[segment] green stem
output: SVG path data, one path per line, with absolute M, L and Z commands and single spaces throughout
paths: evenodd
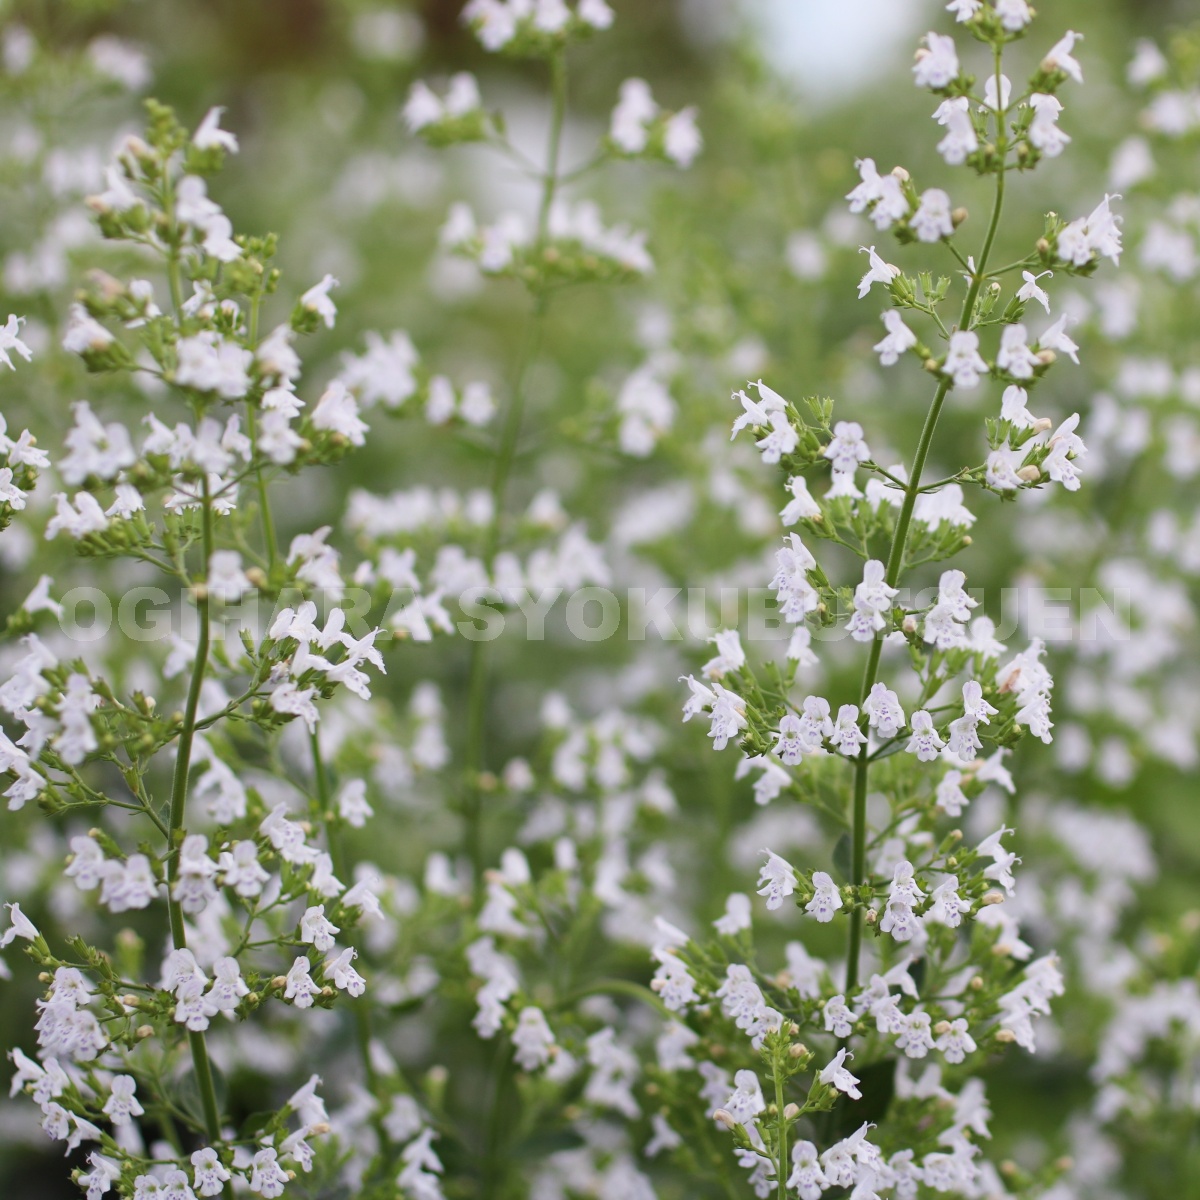
M 949 377 L 939 381 L 921 432 L 895 528 L 886 566 L 886 581 L 889 586 L 896 587 L 902 572 L 915 503 L 921 491 L 921 480 L 940 415 L 951 386 Z M 1003 126 L 1004 116 L 1003 112 L 997 114 L 998 135 L 997 146 L 1002 166 L 996 173 L 996 189 L 991 217 L 977 265 L 965 298 L 958 327 L 966 331 L 973 327 L 975 309 L 986 275 L 987 263 L 994 245 L 1004 200 L 1006 175 L 1002 165 L 1006 149 Z M 866 805 L 870 757 L 864 742 L 855 762 L 852 827 L 851 882 L 856 888 L 866 881 Z M 864 909 L 856 903 L 851 911 L 845 977 L 845 992 L 848 998 L 857 985 Z M 877 680 L 883 640 L 877 636 L 872 643 L 864 673 L 861 694 L 864 702 Z M 999 95 L 1000 50 L 995 50 L 995 67 Z
M 546 241 L 549 214 L 560 182 L 559 169 L 559 160 L 567 103 L 567 74 L 565 56 L 561 50 L 551 61 L 552 101 L 553 105 L 546 166 L 543 178 L 543 191 L 538 222 L 538 240 L 539 246 Z
M 179 231 L 174 215 L 174 189 L 169 167 L 163 163 L 163 184 L 162 195 L 164 212 L 167 218 L 169 233 L 168 247 L 166 252 L 167 274 L 169 289 L 176 321 L 181 320 L 183 300 L 180 272 Z
M 168 908 L 173 945 L 177 949 L 186 949 L 186 933 L 182 911 L 173 895 L 179 873 L 179 849 L 183 840 L 189 773 L 196 727 L 197 710 L 208 663 L 210 637 L 209 632 L 210 603 L 205 582 L 197 592 L 198 640 L 175 760 L 168 827 Z M 188 1036 L 197 1088 L 201 1099 L 207 1136 L 214 1146 L 221 1140 L 221 1121 L 204 1033 L 189 1031 Z M 206 581 L 214 541 L 212 508 L 206 479 L 203 485 L 201 508 L 203 565 L 202 577 Z M 232 1197 L 232 1187 L 227 1182 L 223 1192 L 228 1197 Z
M 787 1200 L 787 1120 L 784 1114 L 785 1107 L 783 1074 L 778 1061 L 774 1066 L 775 1100 L 777 1112 L 777 1178 L 778 1200 Z
M 250 440 L 256 460 L 254 470 L 264 542 L 267 553 L 268 574 L 273 575 L 278 552 L 274 524 L 272 517 L 267 486 L 261 462 L 257 457 L 257 412 L 253 403 L 247 403 L 247 434 Z M 248 326 L 248 339 L 251 347 L 257 349 L 259 316 L 261 297 L 256 294 L 251 301 Z

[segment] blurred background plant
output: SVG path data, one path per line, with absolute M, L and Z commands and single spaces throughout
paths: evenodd
M 460 21 L 460 4 L 263 0 L 259 3 L 85 0 L 4 5 L 0 169 L 4 310 L 26 314 L 34 364 L 2 379 L 9 432 L 30 426 L 49 449 L 78 397 L 117 412 L 146 406 L 128 383 L 91 378 L 56 346 L 81 273 L 106 255 L 82 197 L 101 191 L 114 144 L 142 124 L 142 96 L 172 104 L 192 126 L 216 103 L 243 147 L 222 176 L 220 200 L 238 230 L 278 232 L 285 279 L 339 279 L 337 326 L 310 339 L 305 378 L 327 381 L 377 333 L 409 335 L 427 376 L 486 381 L 502 408 L 520 385 L 527 399 L 509 506 L 549 531 L 565 525 L 546 488 L 585 526 L 621 587 L 759 587 L 780 532 L 772 483 L 747 448 L 728 445 L 729 391 L 760 375 L 787 395 L 826 394 L 852 405 L 881 464 L 907 456 L 926 399 L 914 383 L 877 367 L 877 324 L 851 292 L 868 223 L 845 212 L 857 153 L 917 171 L 937 163 L 926 101 L 905 79 L 907 47 L 944 18 L 939 4 L 773 0 L 618 3 L 612 31 L 573 49 L 562 161 L 570 171 L 604 133 L 623 79 L 643 77 L 667 111 L 696 105 L 705 148 L 689 171 L 621 162 L 585 185 L 606 216 L 646 230 L 656 270 L 618 289 L 588 284 L 555 299 L 533 360 L 515 383 L 532 309 L 518 281 L 489 281 L 439 242 L 450 204 L 466 197 L 484 221 L 513 206 L 534 214 L 539 192 L 512 160 L 486 144 L 434 150 L 409 134 L 400 116 L 413 82 L 472 70 L 518 151 L 539 160 L 548 133 L 550 76 L 543 64 L 486 56 Z M 986 1069 L 994 1160 L 1012 1159 L 1011 1185 L 1070 1155 L 1048 1197 L 1179 1197 L 1200 1185 L 1199 819 L 1195 811 L 1200 665 L 1195 609 L 1200 568 L 1200 362 L 1193 343 L 1200 265 L 1200 41 L 1183 0 L 1045 0 L 1043 30 L 1083 29 L 1086 78 L 1063 122 L 1074 143 L 1017 198 L 1029 227 L 1052 197 L 1069 219 L 1107 190 L 1123 193 L 1127 259 L 1086 297 L 1057 296 L 1088 338 L 1084 368 L 1056 378 L 1048 416 L 1081 412 L 1091 451 L 1082 493 L 1021 496 L 1031 509 L 1012 523 L 981 502 L 963 564 L 1001 630 L 1064 603 L 1055 753 L 1015 757 L 1016 796 L 987 793 L 973 806 L 970 829 L 1016 824 L 1025 868 L 1017 902 L 1024 937 L 1064 955 L 1071 992 L 1039 1030 L 1039 1051 Z M 378 816 L 350 847 L 387 874 L 400 935 L 375 947 L 394 1018 L 388 1048 L 443 1132 L 441 1154 L 462 1195 L 567 1195 L 553 1165 L 586 1144 L 569 1109 L 540 1124 L 537 1088 L 471 1030 L 474 994 L 462 956 L 470 905 L 462 832 L 463 789 L 481 789 L 479 862 L 493 865 L 514 841 L 544 865 L 560 832 L 586 838 L 629 790 L 639 814 L 619 840 L 598 834 L 597 860 L 626 856 L 605 914 L 578 931 L 573 974 L 545 985 L 549 997 L 596 987 L 590 1017 L 652 1039 L 654 1010 L 608 983 L 645 984 L 653 914 L 701 930 L 748 881 L 764 844 L 796 861 L 827 862 L 834 831 L 792 800 L 756 808 L 750 785 L 677 724 L 675 677 L 693 666 L 705 638 L 732 619 L 711 606 L 689 641 L 577 641 L 552 617 L 544 644 L 507 637 L 492 647 L 480 775 L 462 780 L 473 647 L 461 637 L 405 646 L 375 690 L 391 702 L 382 757 L 348 710 L 333 749 L 367 779 Z M 431 488 L 415 501 L 437 511 L 437 490 L 490 488 L 492 435 L 377 411 L 352 469 L 310 473 L 276 508 L 284 538 L 331 522 L 346 563 L 373 555 L 367 496 Z M 28 811 L 5 815 L 0 894 L 70 931 L 92 928 L 84 899 L 54 877 L 64 834 Z M 641 1141 L 591 1145 L 604 1197 L 637 1195 L 614 1169 L 628 1150 L 663 1196 L 740 1194 L 747 1185 L 710 1122 L 689 1134 L 692 1163 L 644 1159 Z M 246 1117 L 307 1072 L 308 1049 L 286 1030 L 231 1034 L 222 1067 L 232 1115 Z M 0 536 L 4 612 L 15 612 L 42 572 L 56 588 L 126 582 L 39 535 L 35 519 Z M 26 1104 L 1 1109 L 0 1187 L 5 1195 L 78 1195 Z M 977 393 L 947 410 L 935 465 L 943 475 L 978 457 L 980 420 L 996 406 Z M 1133 638 L 1081 639 L 1080 588 L 1119 608 L 1132 596 Z M 35 984 L 21 971 L 0 992 L 0 1030 L 27 1049 Z M 330 1022 L 326 1080 L 355 1077 L 351 1032 Z M 855 662 L 830 645 L 818 680 L 833 693 Z M 138 668 L 120 642 L 92 648 L 118 677 Z M 790 929 L 782 922 L 758 943 L 778 960 Z M 441 851 L 452 883 L 431 886 L 427 860 Z M 467 528 L 464 513 L 443 511 L 436 537 Z M 983 199 L 963 186 L 969 221 L 982 223 Z M 295 1194 L 340 1194 L 300 1179 Z M 1001 601 L 1013 578 L 1021 579 L 1020 603 Z M 659 413 L 649 433 L 630 414 Z

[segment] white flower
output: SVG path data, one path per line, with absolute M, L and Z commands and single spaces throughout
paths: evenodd
M 1130 84 L 1136 87 L 1144 87 L 1166 75 L 1169 70 L 1169 63 L 1159 48 L 1152 40 L 1143 38 L 1138 40 L 1135 44 L 1134 56 L 1127 67 L 1126 76 Z
M 995 10 L 1004 29 L 1009 32 L 1017 32 L 1026 26 L 1032 19 L 1033 14 L 1026 0 L 995 0 Z
M 922 194 L 919 207 L 911 219 L 911 224 L 920 241 L 930 243 L 952 236 L 954 229 L 950 197 L 943 189 L 929 188 Z
M 1027 344 L 1028 333 L 1023 324 L 1013 324 L 1005 327 L 1001 337 L 1001 342 L 996 361 L 997 368 L 1018 379 L 1029 379 L 1040 364 L 1037 356 Z
M 308 907 L 300 920 L 300 941 L 314 945 L 317 950 L 324 952 L 329 951 L 334 946 L 334 936 L 340 931 L 324 915 L 324 905 Z
M 335 379 L 321 396 L 312 414 L 311 420 L 314 428 L 342 435 L 354 446 L 365 445 L 365 437 L 368 427 L 358 416 L 358 403 L 341 380 Z
M 795 869 L 785 860 L 768 849 L 766 849 L 767 861 L 760 869 L 758 882 L 763 885 L 758 890 L 757 894 L 765 897 L 768 910 L 776 910 L 781 907 L 784 898 L 792 894 L 795 889 Z
M 880 737 L 887 739 L 894 737 L 905 724 L 905 716 L 896 693 L 880 682 L 873 685 L 872 690 L 864 702 L 863 709 L 868 715 L 870 727 L 875 728 Z
M 979 10 L 982 6 L 982 0 L 951 0 L 946 6 L 946 10 L 954 14 L 957 22 L 963 23 L 971 19 Z
M 816 1146 L 807 1140 L 799 1140 L 792 1146 L 792 1157 L 793 1169 L 786 1182 L 788 1188 L 797 1190 L 801 1200 L 819 1200 L 830 1184 L 819 1162 Z M 956 3 L 979 3 L 979 0 L 955 0 Z
M 1074 363 L 1079 364 L 1078 352 L 1079 346 L 1066 334 L 1066 327 L 1068 320 L 1068 314 L 1063 313 L 1055 323 L 1042 334 L 1039 340 L 1039 346 L 1063 353 L 1070 357 Z
M 277 1152 L 274 1148 L 268 1147 L 256 1152 L 253 1156 L 249 1181 L 250 1190 L 269 1200 L 282 1195 L 289 1177 L 279 1165 Z
M 231 153 L 238 153 L 238 141 L 236 135 L 220 128 L 220 119 L 226 109 L 218 106 L 209 109 L 193 136 L 193 144 L 201 150 L 218 147 Z
M 1074 432 L 1080 421 L 1077 412 L 1061 424 L 1049 438 L 1050 452 L 1041 466 L 1053 481 L 1061 483 L 1067 490 L 1076 491 L 1081 485 L 1075 461 L 1087 453 L 1086 446 Z
M 863 212 L 872 204 L 879 200 L 882 194 L 882 179 L 877 170 L 874 160 L 869 158 L 856 160 L 855 165 L 860 174 L 860 182 L 845 197 L 849 204 L 849 212 L 857 214 Z
M 914 81 L 917 86 L 936 90 L 947 87 L 959 74 L 959 63 L 953 38 L 930 31 L 924 38 L 926 48 L 918 51 L 917 60 L 913 68 Z
M 856 422 L 839 421 L 835 424 L 833 437 L 823 452 L 823 456 L 830 461 L 835 471 L 853 472 L 859 464 L 868 461 L 871 455 L 869 447 L 865 441 L 862 426 Z
M 366 988 L 366 981 L 352 965 L 358 953 L 352 948 L 347 946 L 334 958 L 327 961 L 324 965 L 325 974 L 333 980 L 335 986 L 340 990 L 346 991 L 349 996 L 357 997 L 363 994 Z
M 831 876 L 823 871 L 815 871 L 812 877 L 814 895 L 805 906 L 805 911 L 821 923 L 826 923 L 831 921 L 835 912 L 843 907 L 843 901 L 839 891 Z
M 579 0 L 576 14 L 581 21 L 595 29 L 605 30 L 611 27 L 614 19 L 614 12 L 605 0 Z
M 960 330 L 951 334 L 948 352 L 941 369 L 944 374 L 948 375 L 953 379 L 955 386 L 962 388 L 973 388 L 978 384 L 980 376 L 988 371 L 988 365 L 979 354 L 979 337 L 974 331 Z
M 1082 40 L 1082 35 L 1073 31 L 1068 31 L 1051 49 L 1042 61 L 1042 68 L 1047 71 L 1061 71 L 1077 82 L 1083 84 L 1083 78 L 1081 66 L 1071 55 L 1077 41 Z M 1013 7 L 1010 0 L 1009 7 Z
M 1011 870 L 1012 866 L 1020 862 L 1016 855 L 1002 847 L 1001 838 L 1015 831 L 1004 826 L 981 841 L 976 848 L 976 854 L 993 859 L 993 865 L 984 869 L 984 878 L 998 882 L 1009 895 L 1013 894 L 1015 883 Z
M 817 1076 L 820 1082 L 833 1087 L 855 1099 L 860 1099 L 862 1094 L 857 1085 L 861 1081 L 843 1066 L 847 1057 L 854 1057 L 844 1046 Z
M 940 924 L 953 928 L 957 927 L 961 924 L 962 914 L 969 911 L 970 905 L 964 901 L 957 891 L 958 881 L 954 876 L 950 876 L 930 892 L 931 907 L 923 914 L 923 920 L 928 923 Z M 939 801 L 947 781 L 953 772 L 950 772 L 938 788 Z M 947 815 L 953 815 L 946 807 Z
M 223 1189 L 223 1184 L 231 1180 L 231 1174 L 221 1161 L 215 1149 L 206 1147 L 192 1153 L 190 1160 L 194 1170 L 193 1185 L 198 1195 L 208 1197 L 220 1195 Z
M 770 432 L 755 443 L 761 453 L 763 463 L 770 465 L 778 463 L 784 454 L 790 454 L 798 446 L 799 436 L 790 423 L 785 413 L 778 411 L 772 411 L 769 417 Z
M 32 351 L 19 336 L 20 326 L 24 323 L 25 318 L 10 314 L 5 325 L 0 328 L 0 360 L 11 369 L 15 369 L 8 352 L 15 351 L 27 362 L 31 361 L 33 356 Z
M 522 1071 L 531 1072 L 545 1066 L 550 1060 L 555 1044 L 554 1036 L 541 1009 L 531 1006 L 523 1009 L 519 1015 L 516 1027 L 512 1035 L 512 1042 L 515 1050 L 514 1059 Z
M 129 1125 L 133 1117 L 142 1116 L 145 1110 L 136 1097 L 136 1082 L 131 1075 L 115 1075 L 110 1083 L 110 1094 L 104 1105 L 102 1110 L 110 1119 L 114 1125 Z
M 967 157 L 978 149 L 978 139 L 970 114 L 970 102 L 965 96 L 944 100 L 933 115 L 937 122 L 948 129 L 946 135 L 939 143 L 937 149 L 949 165 L 960 165 L 965 162 Z
M 977 1048 L 976 1043 L 968 1031 L 968 1024 L 965 1018 L 957 1018 L 949 1023 L 949 1028 L 939 1036 L 934 1044 L 936 1049 L 943 1054 L 947 1062 L 954 1064 L 963 1062 L 966 1054 L 973 1053 Z
M 635 155 L 645 150 L 649 140 L 649 126 L 658 114 L 659 108 L 652 95 L 650 86 L 641 78 L 629 78 L 621 84 L 618 102 L 611 115 L 609 129 L 609 138 L 624 154 Z
M 209 594 L 226 603 L 234 602 L 253 588 L 243 569 L 240 552 L 224 550 L 214 552 L 210 558 L 206 586 Z
M 746 663 L 746 655 L 741 645 L 738 630 L 721 630 L 709 641 L 717 646 L 718 655 L 704 665 L 703 672 L 706 677 L 712 679 L 719 679 L 729 672 L 738 670 Z
M 875 247 L 860 247 L 860 252 L 868 253 L 870 266 L 868 271 L 863 277 L 859 285 L 858 298 L 862 299 L 866 296 L 875 282 L 879 282 L 888 287 L 901 272 L 898 268 L 883 261 L 876 252 Z
M 113 343 L 114 339 L 111 333 L 91 317 L 81 303 L 72 303 L 68 311 L 68 321 L 62 340 L 62 347 L 69 352 L 79 354 L 103 350 Z
M 830 743 L 846 757 L 857 757 L 860 745 L 866 745 L 867 739 L 858 727 L 859 709 L 853 705 L 841 705 L 833 732 L 830 738 Z
M 1001 74 L 999 90 L 997 87 L 996 75 L 989 73 L 985 83 L 985 106 L 996 112 L 1007 110 L 1011 96 L 1012 84 L 1007 75 Z
M 886 366 L 894 365 L 902 354 L 917 344 L 918 338 L 905 324 L 899 312 L 893 309 L 883 314 L 881 318 L 888 331 L 888 335 L 873 347 L 876 352 L 880 354 L 881 365 Z
M 735 1090 L 723 1106 L 737 1124 L 750 1125 L 758 1114 L 766 1110 L 766 1104 L 757 1075 L 751 1070 L 738 1070 L 734 1077 Z
M 871 212 L 871 218 L 876 228 L 882 232 L 890 228 L 908 215 L 910 205 L 904 193 L 901 179 L 897 173 L 902 168 L 897 168 L 887 175 L 879 177 L 878 188 L 879 193 Z
M 1033 299 L 1042 304 L 1048 315 L 1050 311 L 1049 297 L 1045 290 L 1038 286 L 1038 281 L 1044 277 L 1053 277 L 1053 272 L 1048 270 L 1036 275 L 1030 271 L 1022 270 L 1022 276 L 1024 281 L 1023 286 L 1017 291 L 1017 300 L 1026 303 Z
M 1072 139 L 1058 127 L 1057 120 L 1064 107 L 1055 96 L 1035 92 L 1030 98 L 1029 102 L 1035 114 L 1028 131 L 1029 142 L 1047 156 L 1051 158 L 1059 156 Z
M 1106 195 L 1103 201 L 1085 218 L 1080 218 L 1070 223 L 1059 232 L 1056 245 L 1056 252 L 1059 258 L 1076 266 L 1085 266 L 1097 256 L 1108 257 L 1117 265 L 1122 249 L 1120 219 L 1111 213 L 1110 202 L 1120 196 Z
M 338 286 L 338 281 L 330 274 L 326 274 L 321 281 L 309 289 L 301 296 L 300 303 L 301 307 L 316 314 L 328 328 L 333 328 L 336 319 L 337 309 L 329 294 L 331 289 Z
M 877 632 L 886 627 L 885 614 L 891 611 L 891 603 L 898 591 L 888 584 L 885 577 L 886 567 L 882 561 L 871 559 L 864 564 L 863 580 L 857 585 L 854 595 L 855 611 L 847 627 L 853 638 L 859 641 L 871 641 Z
M 314 997 L 320 990 L 310 976 L 310 964 L 306 957 L 296 957 L 287 974 L 284 995 L 286 999 L 293 1000 L 297 1008 L 307 1008 L 312 1006 Z
M 932 761 L 937 757 L 944 744 L 934 728 L 931 714 L 924 710 L 918 710 L 911 715 L 910 726 L 913 734 L 906 748 L 907 752 L 915 754 L 920 761 Z
M 751 903 L 749 897 L 741 893 L 733 893 L 727 897 L 724 915 L 712 923 L 717 932 L 725 936 L 732 937 L 742 930 L 751 928 Z
M 807 482 L 803 476 L 793 476 L 788 481 L 786 487 L 793 497 L 779 514 L 784 526 L 791 526 L 802 520 L 808 520 L 821 515 L 821 508 L 809 492 Z
M 930 1050 L 935 1047 L 930 1028 L 931 1020 L 929 1014 L 918 1008 L 908 1015 L 904 1020 L 904 1027 L 896 1039 L 896 1047 L 904 1050 L 907 1057 L 914 1058 L 924 1058 Z

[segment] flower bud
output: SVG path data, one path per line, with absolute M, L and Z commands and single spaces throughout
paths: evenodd
M 1039 433 L 1047 431 L 1052 427 L 1053 423 L 1050 418 L 1039 418 L 1034 423 L 1032 427 L 1035 433 Z
M 943 1035 L 949 1032 L 951 1027 L 950 1022 L 943 1020 L 936 1023 L 933 1028 L 933 1032 L 939 1035 Z
M 872 908 L 867 910 L 865 916 L 865 920 L 868 925 L 874 925 L 878 919 L 878 914 L 876 909 Z
M 807 1056 L 809 1053 L 808 1048 L 802 1043 L 797 1043 L 789 1047 L 788 1053 L 790 1058 L 797 1059 Z
M 1026 482 L 1036 482 L 1041 476 L 1040 469 L 1036 466 L 1032 464 L 1020 468 L 1017 472 L 1017 477 Z
M 718 1109 L 713 1113 L 713 1118 L 716 1123 L 727 1130 L 732 1130 L 736 1124 L 731 1114 L 726 1109 Z
M 143 1040 L 154 1035 L 154 1030 L 153 1026 L 147 1024 L 138 1027 L 136 1030 L 136 1035 L 138 1038 Z
M 1047 348 L 1039 351 L 1036 356 L 1037 360 L 1044 365 L 1052 365 L 1058 357 L 1052 349 Z
M 986 893 L 982 899 L 982 905 L 989 906 L 1000 904 L 1004 902 L 1004 895 L 997 891 L 993 890 Z
M 897 165 L 892 170 L 890 174 L 902 182 L 907 182 L 911 179 L 911 175 L 904 167 Z
M 799 1115 L 800 1109 L 798 1105 L 793 1102 L 784 1107 L 783 1114 L 785 1119 L 792 1120 L 796 1119 Z
M 1005 1028 L 1000 1028 L 995 1035 L 997 1041 L 1006 1044 L 1016 1041 L 1016 1035 L 1012 1030 Z
M 963 224 L 968 218 L 969 214 L 967 208 L 960 206 L 951 211 L 951 222 L 956 229 Z

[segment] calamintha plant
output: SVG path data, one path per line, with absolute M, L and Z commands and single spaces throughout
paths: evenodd
M 910 464 L 884 467 L 874 461 L 859 423 L 834 419 L 830 400 L 791 404 L 760 380 L 735 396 L 743 410 L 732 431 L 752 430 L 764 462 L 782 467 L 790 496 L 782 521 L 863 560 L 861 583 L 839 590 L 797 532 L 787 536 L 773 581 L 780 615 L 794 628 L 783 663 L 752 664 L 734 630 L 719 634 L 702 682 L 689 675 L 684 720 L 707 714 L 715 750 L 738 744 L 761 804 L 789 794 L 822 808 L 845 829 L 827 869 L 798 869 L 769 850 L 758 882 L 768 910 L 792 898 L 812 922 L 844 925 L 842 961 L 829 965 L 792 941 L 784 973 L 760 965 L 750 949 L 751 907 L 746 895 L 731 896 L 715 942 L 704 946 L 664 925 L 655 985 L 664 1002 L 709 1037 L 723 1041 L 730 1021 L 750 1040 L 729 1064 L 707 1065 L 705 1094 L 715 1121 L 728 1127 L 757 1194 L 815 1198 L 830 1188 L 850 1188 L 857 1197 L 932 1191 L 981 1196 L 1006 1190 L 974 1139 L 987 1135 L 987 1109 L 970 1064 L 1010 1042 L 1033 1050 L 1036 1018 L 1064 988 L 1054 953 L 1035 959 L 1003 904 L 1014 891 L 1012 830 L 1003 825 L 973 847 L 953 825 L 989 782 L 1013 790 L 1003 758 L 1026 733 L 1051 742 L 1051 680 L 1039 638 L 1015 655 L 1007 651 L 954 568 L 923 591 L 908 583 L 920 566 L 945 561 L 970 543 L 964 488 L 975 487 L 1008 501 L 1047 483 L 1080 488 L 1078 414 L 1058 425 L 1030 413 L 1030 393 L 1063 357 L 1079 361 L 1064 314 L 1034 338 L 1023 321 L 1031 305 L 1051 311 L 1048 277 L 1092 273 L 1102 258 L 1119 259 L 1121 234 L 1107 196 L 1089 216 L 1066 223 L 1052 214 L 1025 256 L 998 267 L 993 260 L 1008 186 L 1071 140 L 1059 127 L 1059 88 L 1083 77 L 1069 32 L 1045 54 L 1023 91 L 1004 72 L 1005 49 L 1025 37 L 1033 15 L 1024 3 L 988 5 L 966 0 L 949 6 L 963 29 L 988 50 L 977 80 L 962 66 L 954 38 L 931 31 L 913 68 L 916 83 L 939 96 L 940 155 L 992 183 L 991 212 L 973 254 L 959 248 L 967 215 L 941 188 L 921 188 L 901 166 L 884 175 L 867 159 L 849 205 L 902 243 L 940 249 L 955 262 L 905 273 L 870 247 L 859 298 L 879 284 L 893 300 L 877 350 L 884 367 L 914 359 L 936 382 Z M 987 461 L 932 482 L 924 474 L 943 408 L 987 380 L 1004 389 L 999 416 L 987 419 Z M 862 684 L 848 704 L 797 694 L 822 632 L 850 612 L 842 632 L 866 648 Z M 808 479 L 828 468 L 832 486 L 817 500 Z M 891 660 L 902 671 L 892 686 L 882 677 Z M 961 301 L 955 295 L 946 264 L 961 276 Z M 915 1080 L 908 1063 L 932 1060 Z M 905 322 L 908 313 L 927 323 L 922 333 Z

